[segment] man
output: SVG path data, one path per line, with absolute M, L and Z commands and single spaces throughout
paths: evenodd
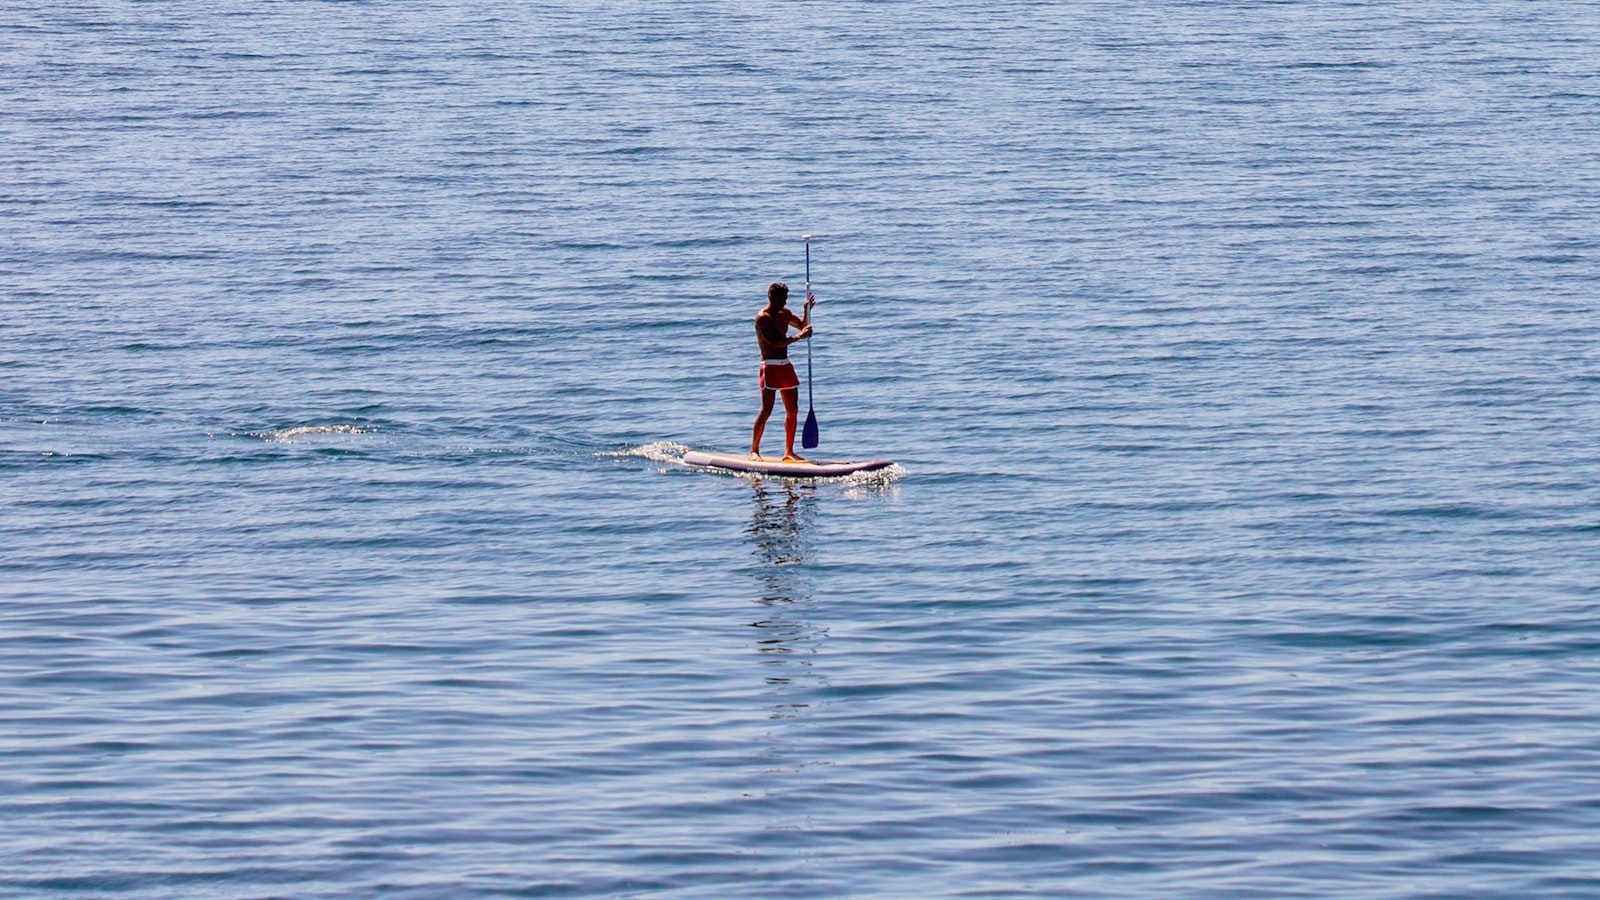
M 762 395 L 762 406 L 754 424 L 750 458 L 761 459 L 760 445 L 765 425 L 773 408 L 775 392 L 781 391 L 786 411 L 784 462 L 805 461 L 795 453 L 793 446 L 796 432 L 799 381 L 793 366 L 788 359 L 788 345 L 796 341 L 807 339 L 813 334 L 808 318 L 816 299 L 808 293 L 801 317 L 796 317 L 786 307 L 788 288 L 783 282 L 775 282 L 768 288 L 768 305 L 755 316 L 755 326 L 762 357 L 759 379 Z M 793 337 L 787 334 L 791 325 L 800 329 Z

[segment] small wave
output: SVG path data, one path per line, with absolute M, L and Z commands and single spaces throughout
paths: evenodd
M 850 485 L 863 485 L 886 484 L 900 479 L 908 474 L 908 470 L 898 462 L 880 470 L 853 473 L 838 480 Z
M 335 424 L 331 425 L 304 425 L 252 433 L 257 437 L 270 442 L 291 442 L 300 438 L 331 434 L 366 434 L 375 431 L 374 427 L 352 424 Z
M 619 458 L 626 457 L 635 457 L 661 463 L 681 463 L 683 457 L 691 448 L 680 443 L 668 441 L 657 441 L 634 447 L 599 453 L 598 456 Z
M 853 496 L 859 491 L 861 496 L 866 496 L 897 481 L 909 472 L 903 465 L 896 463 L 882 469 L 854 472 L 846 475 L 816 476 L 769 475 L 742 472 L 732 473 L 753 478 L 781 478 L 789 482 L 837 485 L 844 485 Z

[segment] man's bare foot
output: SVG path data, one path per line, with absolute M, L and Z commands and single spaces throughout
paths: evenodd
M 786 453 L 782 460 L 784 462 L 806 462 L 807 460 L 791 452 L 790 453 Z
M 756 460 L 760 460 L 763 458 L 758 451 L 751 451 L 748 456 L 749 459 Z

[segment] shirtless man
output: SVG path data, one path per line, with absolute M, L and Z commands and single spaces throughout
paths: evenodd
M 762 394 L 762 406 L 754 424 L 750 458 L 760 459 L 760 445 L 765 425 L 773 408 L 775 392 L 781 391 L 786 411 L 784 461 L 805 461 L 794 453 L 793 446 L 796 432 L 799 380 L 788 358 L 788 344 L 809 338 L 813 333 L 808 318 L 816 299 L 808 293 L 804 307 L 804 317 L 796 317 L 786 307 L 788 288 L 783 282 L 775 282 L 768 289 L 768 304 L 755 318 L 755 328 L 763 360 L 759 377 Z M 787 334 L 791 325 L 800 329 L 793 337 Z

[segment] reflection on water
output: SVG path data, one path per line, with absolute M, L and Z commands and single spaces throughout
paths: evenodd
M 768 668 L 763 678 L 766 684 L 786 689 L 792 686 L 814 687 L 817 683 L 813 662 L 828 629 L 813 623 L 815 607 L 805 563 L 811 547 L 807 533 L 816 500 L 815 487 L 780 479 L 772 480 L 752 479 L 754 502 L 751 521 L 746 531 L 755 543 L 752 552 L 759 564 L 753 569 L 760 583 L 760 594 L 756 602 L 762 609 L 762 618 L 750 624 L 758 630 L 756 646 Z M 771 718 L 792 718 L 807 705 L 787 691 L 770 708 Z
M 792 591 L 798 580 L 794 567 L 805 561 L 805 553 L 809 548 L 805 535 L 805 530 L 814 511 L 815 491 L 810 485 L 800 485 L 785 479 L 767 480 L 751 479 L 755 502 L 751 523 L 746 530 L 756 544 L 755 553 L 766 565 L 761 576 L 770 594 L 783 598 Z

